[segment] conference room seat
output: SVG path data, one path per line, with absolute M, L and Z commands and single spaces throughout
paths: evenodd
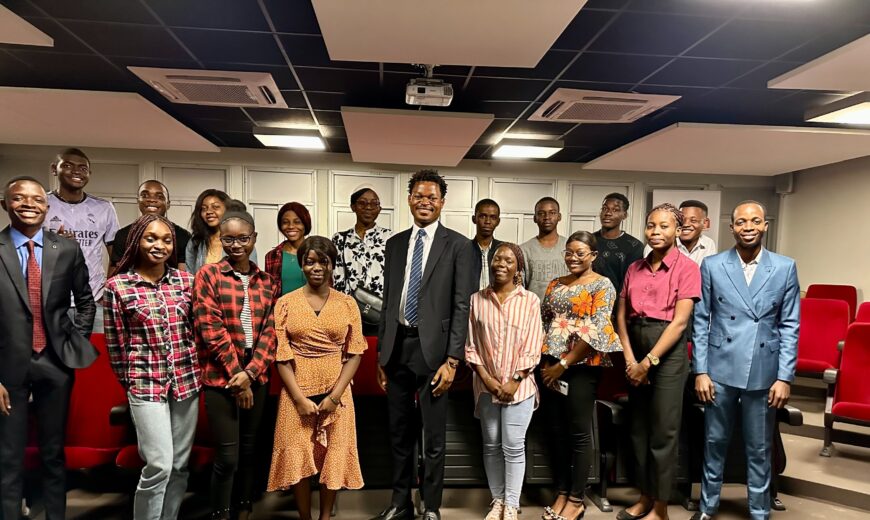
M 825 284 L 811 284 L 807 289 L 805 298 L 837 299 L 845 301 L 849 307 L 849 321 L 854 321 L 857 304 L 857 291 L 856 287 L 849 285 Z
M 863 302 L 859 306 L 855 320 L 855 322 L 862 323 L 870 323 L 870 302 Z
M 821 379 L 825 371 L 839 366 L 840 358 L 840 350 L 838 346 L 845 338 L 850 319 L 848 304 L 842 300 L 811 298 L 806 298 L 800 301 L 801 311 L 796 370 L 797 375 Z
M 854 323 L 849 328 L 843 350 L 839 368 L 832 368 L 825 371 L 824 380 L 828 385 L 824 422 L 825 427 L 824 442 L 820 455 L 826 457 L 831 457 L 833 450 L 834 423 L 838 422 L 870 427 L 870 380 L 867 376 L 867 372 L 870 367 L 870 323 Z

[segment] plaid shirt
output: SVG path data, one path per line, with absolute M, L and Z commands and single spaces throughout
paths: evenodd
M 201 388 L 199 364 L 196 357 L 191 299 L 193 277 L 190 273 L 167 267 L 165 275 L 156 283 L 149 282 L 133 271 L 115 276 L 108 280 L 104 295 L 105 335 L 111 364 L 119 381 L 130 394 L 145 401 L 166 402 L 171 391 L 173 399 L 183 400 L 196 395 Z
M 266 254 L 264 264 L 266 272 L 271 276 L 274 292 L 274 296 L 273 300 L 277 300 L 282 294 L 282 274 L 283 248 L 289 241 L 285 240 Z
M 224 387 L 232 376 L 244 370 L 260 383 L 268 382 L 268 368 L 275 356 L 276 342 L 273 313 L 273 284 L 270 276 L 253 263 L 249 278 L 248 295 L 253 331 L 252 349 L 246 349 L 246 337 L 240 318 L 245 298 L 244 287 L 227 260 L 223 259 L 218 263 L 205 265 L 197 273 L 194 284 L 195 301 L 193 307 L 195 317 L 197 342 L 204 386 Z

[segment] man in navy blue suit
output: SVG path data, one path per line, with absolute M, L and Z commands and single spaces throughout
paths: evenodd
M 747 480 L 750 516 L 754 520 L 766 520 L 770 517 L 771 448 L 776 408 L 784 407 L 790 397 L 790 385 L 795 375 L 800 305 L 799 286 L 794 259 L 770 252 L 762 246 L 763 237 L 769 226 L 763 205 L 754 201 L 744 201 L 733 210 L 731 228 L 736 240 L 736 247 L 705 259 L 701 266 L 702 284 L 701 300 L 694 308 L 694 344 L 693 357 L 696 393 L 705 406 L 705 449 L 700 511 L 692 517 L 696 520 L 711 519 L 718 509 L 726 456 L 735 415 L 740 411 L 747 459 Z

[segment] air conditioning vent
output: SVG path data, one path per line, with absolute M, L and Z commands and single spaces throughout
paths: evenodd
M 655 111 L 677 100 L 681 96 L 656 95 L 595 91 L 558 88 L 528 120 L 573 123 L 630 123 Z
M 128 69 L 166 98 L 175 103 L 221 106 L 244 107 L 288 108 L 270 73 L 197 70 L 165 69 L 142 67 L 128 67 Z

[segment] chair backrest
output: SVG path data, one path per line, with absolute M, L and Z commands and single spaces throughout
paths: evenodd
M 859 305 L 855 322 L 866 323 L 870 323 L 870 302 L 864 302 Z
M 360 365 L 353 379 L 352 391 L 354 395 L 361 396 L 386 395 L 377 382 L 377 368 L 378 360 L 377 337 L 366 336 L 368 347 L 362 355 Z
M 596 395 L 596 399 L 610 401 L 616 402 L 620 397 L 627 395 L 628 389 L 628 383 L 625 374 L 625 362 L 622 353 L 612 353 L 609 354 L 613 367 L 603 368 Z
M 806 298 L 800 301 L 801 310 L 798 349 L 798 359 L 818 361 L 826 363 L 833 367 L 837 367 L 839 362 L 840 354 L 837 344 L 845 338 L 849 324 L 849 309 L 847 303 L 841 300 L 810 298 Z
M 821 284 L 811 284 L 807 290 L 806 298 L 813 298 L 836 299 L 845 301 L 849 307 L 849 315 L 850 321 L 854 319 L 857 305 L 857 291 L 856 287 L 849 285 Z
M 834 402 L 843 402 L 860 403 L 870 405 L 870 377 L 866 377 L 870 367 L 870 323 L 855 323 L 849 327 L 841 360 Z

